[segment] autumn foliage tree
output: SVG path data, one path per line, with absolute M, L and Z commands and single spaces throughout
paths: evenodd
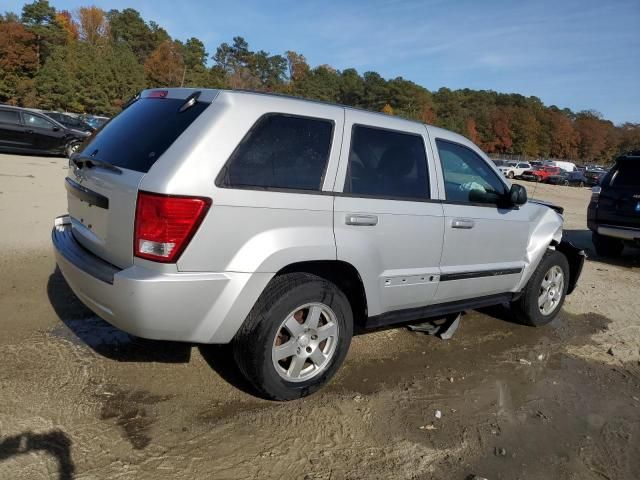
M 283 55 L 252 49 L 245 38 L 236 36 L 208 52 L 203 41 L 193 36 L 185 40 L 175 39 L 159 24 L 146 20 L 133 8 L 104 11 L 92 5 L 80 7 L 73 16 L 66 11 L 59 11 L 46 0 L 33 0 L 24 5 L 20 16 L 10 12 L 0 15 L 0 102 L 40 108 L 115 115 L 129 98 L 145 87 L 183 86 L 202 88 L 239 88 L 281 93 L 342 104 L 397 116 L 446 128 L 465 135 L 487 152 L 536 158 L 559 158 L 585 162 L 608 162 L 616 153 L 640 148 L 640 125 L 629 123 L 617 126 L 594 112 L 575 112 L 552 105 L 547 106 L 537 97 L 466 89 L 454 90 L 443 87 L 433 92 L 403 77 L 388 79 L 373 71 L 359 72 L 353 68 L 338 70 L 327 64 L 312 67 L 302 53 L 288 49 Z
M 106 16 L 104 11 L 94 5 L 89 7 L 82 7 L 77 10 L 79 38 L 91 45 L 96 45 L 105 42 L 109 34 L 109 27 Z
M 171 41 L 167 40 L 159 45 L 149 56 L 144 65 L 144 69 L 150 86 L 155 86 L 172 87 L 181 86 L 185 72 L 185 67 L 183 58 L 178 45 Z
M 69 43 L 78 40 L 80 35 L 79 32 L 78 25 L 73 18 L 70 12 L 66 10 L 61 11 L 56 13 L 55 20 L 61 27 L 66 34 L 66 39 L 67 43 Z

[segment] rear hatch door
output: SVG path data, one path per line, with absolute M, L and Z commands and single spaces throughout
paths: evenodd
M 633 228 L 640 228 L 640 162 L 635 158 L 618 162 L 603 182 L 598 205 L 598 223 Z
M 198 101 L 198 94 L 181 88 L 174 94 L 171 90 L 147 91 L 101 129 L 93 134 L 72 158 L 66 184 L 68 199 L 68 208 L 74 236 L 83 246 L 101 258 L 121 268 L 125 268 L 133 263 L 133 247 L 134 225 L 138 186 L 146 173 L 179 136 L 183 134 L 192 123 L 210 103 Z

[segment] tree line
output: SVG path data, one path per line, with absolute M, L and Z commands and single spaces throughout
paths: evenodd
M 608 162 L 618 153 L 640 148 L 640 124 L 625 123 L 617 126 L 594 111 L 575 112 L 552 105 L 546 107 L 538 97 L 466 89 L 454 90 L 442 88 L 434 92 L 401 77 L 386 79 L 372 70 L 361 74 L 352 68 L 337 70 L 328 65 L 310 66 L 303 54 L 287 50 L 283 55 L 251 50 L 246 40 L 238 36 L 229 43 L 222 43 L 213 54 L 208 53 L 202 41 L 194 37 L 182 41 L 171 37 L 164 28 L 152 21 L 146 21 L 134 8 L 104 11 L 94 6 L 81 7 L 75 12 L 57 10 L 46 0 L 25 4 L 20 14 L 8 12 L 0 16 L 0 102 L 28 107 L 115 116 L 126 101 L 143 88 L 183 86 L 188 87 L 246 89 L 280 93 L 338 103 L 399 116 L 443 127 L 465 135 L 488 153 L 512 154 L 535 158 L 559 158 L 587 162 Z

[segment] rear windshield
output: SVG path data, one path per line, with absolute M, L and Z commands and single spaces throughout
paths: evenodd
M 640 162 L 632 162 L 621 162 L 616 166 L 616 170 L 613 174 L 610 185 L 624 187 L 640 187 Z
M 178 112 L 185 103 L 184 99 L 158 98 L 137 100 L 109 122 L 83 145 L 81 153 L 122 168 L 146 173 L 158 159 L 204 110 L 210 104 L 198 102 L 182 112 Z

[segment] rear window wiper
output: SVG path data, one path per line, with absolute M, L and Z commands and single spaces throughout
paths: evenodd
M 80 154 L 75 154 L 71 157 L 71 161 L 79 168 L 87 167 L 88 168 L 98 167 L 107 170 L 111 171 L 117 174 L 123 174 L 122 170 L 118 167 L 114 165 L 107 162 L 101 161 L 89 156 L 85 156 Z

